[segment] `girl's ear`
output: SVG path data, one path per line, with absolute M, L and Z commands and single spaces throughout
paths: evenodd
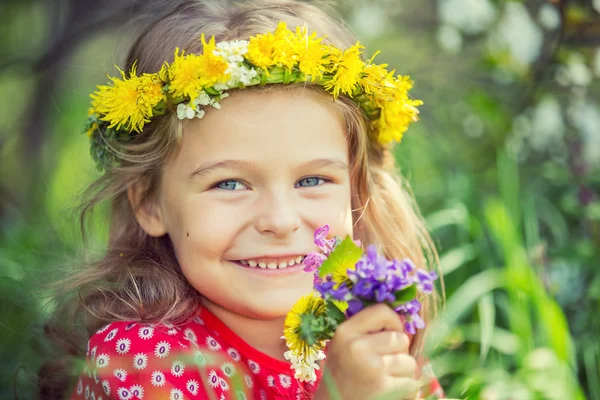
M 143 185 L 137 183 L 130 186 L 127 191 L 127 196 L 137 221 L 143 230 L 149 235 L 155 237 L 159 237 L 165 235 L 167 232 L 165 221 L 159 206 L 152 201 L 142 198 L 143 194 L 145 191 Z

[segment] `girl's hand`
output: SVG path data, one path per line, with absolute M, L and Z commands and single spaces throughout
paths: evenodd
M 314 400 L 332 400 L 338 398 L 345 400 L 362 400 L 371 399 L 381 394 L 394 393 L 395 395 L 386 398 L 401 399 L 415 399 L 418 391 L 418 384 L 415 378 L 417 364 L 414 358 L 408 354 L 410 342 L 399 317 L 388 305 L 378 304 L 365 309 L 341 324 L 337 329 L 334 337 L 327 347 L 327 356 L 325 368 L 325 376 L 315 394 Z

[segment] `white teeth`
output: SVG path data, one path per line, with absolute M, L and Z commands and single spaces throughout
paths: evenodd
M 264 269 L 266 268 L 271 269 L 283 269 L 289 266 L 293 266 L 300 263 L 304 260 L 305 256 L 299 256 L 294 259 L 277 263 L 273 261 L 269 262 L 264 261 L 248 260 L 240 260 L 239 263 L 245 265 L 252 267 L 258 267 Z

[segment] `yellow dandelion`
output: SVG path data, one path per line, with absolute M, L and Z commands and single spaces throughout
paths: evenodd
M 306 318 L 313 318 L 326 314 L 326 306 L 324 300 L 315 293 L 311 293 L 298 300 L 286 317 L 284 325 L 284 335 L 288 348 L 295 354 L 301 354 L 308 355 L 324 348 L 324 343 L 308 337 L 310 332 L 306 332 L 302 329 Z
M 365 64 L 360 57 L 362 46 L 357 42 L 355 45 L 344 51 L 338 56 L 333 56 L 332 60 L 333 62 L 331 69 L 332 76 L 331 80 L 325 83 L 324 88 L 332 92 L 335 99 L 342 93 L 351 96 L 358 84 Z
M 109 128 L 116 127 L 117 131 L 123 127 L 130 132 L 135 131 L 139 133 L 152 116 L 152 109 L 165 98 L 162 89 L 162 84 L 156 74 L 145 74 L 137 76 L 135 64 L 131 70 L 128 77 L 120 70 L 122 79 L 109 77 L 112 82 L 112 86 L 108 85 L 99 86 L 97 91 L 91 95 L 93 113 L 101 116 L 101 120 L 109 122 Z
M 185 55 L 183 50 L 180 54 L 180 49 L 176 48 L 175 53 L 175 57 L 173 62 L 168 69 L 169 81 L 170 79 L 169 90 L 174 97 L 188 97 L 194 99 L 203 87 L 199 72 L 200 68 L 200 61 L 199 56 L 192 54 Z
M 371 63 L 364 68 L 362 77 L 361 77 L 359 82 L 363 92 L 376 98 L 382 101 L 388 101 L 394 98 L 394 93 L 397 89 L 393 78 L 394 71 L 386 71 L 387 64 L 376 65 Z
M 200 61 L 199 66 L 200 80 L 204 87 L 209 87 L 214 85 L 215 83 L 228 81 L 229 77 L 226 71 L 229 66 L 227 61 L 222 56 L 218 56 L 213 53 L 216 48 L 215 37 L 213 35 L 207 44 L 204 34 L 202 34 L 201 39 L 203 47 L 203 54 L 199 57 Z
M 297 27 L 294 44 L 295 49 L 294 51 L 297 56 L 298 66 L 301 72 L 306 75 L 311 76 L 311 80 L 314 81 L 322 76 L 325 68 L 326 58 L 329 48 L 321 43 L 322 38 L 316 38 L 316 32 L 314 32 L 309 36 L 305 27 Z
M 248 48 L 245 58 L 252 64 L 265 70 L 273 66 L 281 65 L 291 70 L 296 63 L 298 57 L 295 51 L 293 33 L 289 30 L 284 22 L 280 22 L 277 27 L 274 33 L 258 34 L 249 39 Z
M 216 44 L 213 36 L 207 44 L 203 34 L 201 40 L 203 47 L 203 55 L 190 54 L 186 54 L 177 47 L 175 51 L 175 58 L 171 66 L 167 67 L 170 80 L 169 89 L 174 97 L 188 97 L 191 103 L 197 98 L 201 90 L 207 87 L 210 87 L 219 82 L 225 82 L 229 77 L 226 71 L 228 67 L 228 63 L 221 56 L 217 56 L 213 54 Z
M 406 99 L 404 100 L 399 100 L 388 103 L 382 108 L 379 120 L 375 124 L 378 132 L 377 141 L 382 144 L 385 145 L 393 141 L 401 142 L 404 133 L 408 128 L 410 124 L 417 121 L 419 112 L 416 107 L 424 103 L 419 100 Z

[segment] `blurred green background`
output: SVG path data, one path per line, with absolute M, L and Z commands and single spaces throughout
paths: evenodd
M 448 303 L 441 320 L 431 331 L 428 353 L 448 397 L 491 399 L 600 399 L 600 0 L 509 1 L 503 0 L 346 0 L 333 3 L 367 48 L 367 57 L 380 48 L 379 62 L 387 62 L 415 80 L 414 97 L 424 100 L 419 123 L 410 128 L 396 154 L 404 174 L 408 177 L 441 254 Z M 32 378 L 48 353 L 41 326 L 51 308 L 42 284 L 56 278 L 63 267 L 76 264 L 83 250 L 73 206 L 78 192 L 98 175 L 89 156 L 86 136 L 79 134 L 93 89 L 106 81 L 105 73 L 114 74 L 132 37 L 132 21 L 151 0 L 48 0 L 44 1 L 4 0 L 0 5 L 0 265 L 0 398 L 35 399 Z M 100 249 L 106 237 L 106 217 L 99 211 L 97 236 L 91 239 L 92 248 Z

